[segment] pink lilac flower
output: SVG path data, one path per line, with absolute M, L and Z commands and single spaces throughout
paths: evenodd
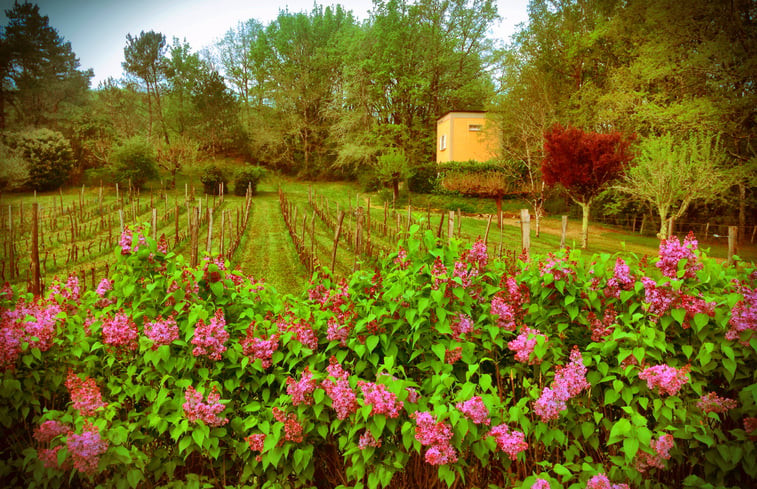
M 248 329 L 246 337 L 241 342 L 244 354 L 252 361 L 260 358 L 263 370 L 269 368 L 272 364 L 272 357 L 274 352 L 278 349 L 279 343 L 279 334 L 270 335 L 267 339 L 254 337 L 254 325 L 251 325 Z
M 21 343 L 27 342 L 31 348 L 35 348 L 45 352 L 53 345 L 57 329 L 57 316 L 63 309 L 57 302 L 44 300 L 36 300 L 28 304 L 23 298 L 19 298 L 13 310 L 9 309 L 0 312 L 0 368 L 8 368 L 13 366 L 21 351 Z
M 44 444 L 48 443 L 58 436 L 69 433 L 71 432 L 71 428 L 67 425 L 56 420 L 48 420 L 43 422 L 40 426 L 35 429 L 33 437 L 40 443 Z
M 98 428 L 86 421 L 82 434 L 71 434 L 67 437 L 66 446 L 72 458 L 74 466 L 78 471 L 91 475 L 96 472 L 100 456 L 106 452 L 109 445 L 108 441 L 101 438 Z
M 444 361 L 448 364 L 453 364 L 460 360 L 462 356 L 462 347 L 457 347 L 451 350 L 445 348 L 445 356 Z
M 482 269 L 487 265 L 488 261 L 487 245 L 483 241 L 480 236 L 472 246 L 466 257 L 467 261 L 472 265 L 480 269 Z
M 290 311 L 285 315 L 280 316 L 277 322 L 278 327 L 281 332 L 293 331 L 295 334 L 295 339 L 301 343 L 304 346 L 312 350 L 317 350 L 318 344 L 318 338 L 311 325 L 303 320 L 294 318 Z
M 671 236 L 669 239 L 661 241 L 659 249 L 659 259 L 656 265 L 666 277 L 675 279 L 678 278 L 678 273 L 679 263 L 685 260 L 684 267 L 684 274 L 682 278 L 695 278 L 697 271 L 702 269 L 703 265 L 697 262 L 696 252 L 698 245 L 697 241 L 694 237 L 693 233 L 689 233 L 681 244 L 676 236 Z
M 397 256 L 394 260 L 394 264 L 398 265 L 400 269 L 404 270 L 408 268 L 411 262 L 407 258 L 407 252 L 404 248 L 400 246 Z
M 650 446 L 655 452 L 653 455 L 645 452 L 639 451 L 636 467 L 640 472 L 644 472 L 651 467 L 655 467 L 661 469 L 665 469 L 664 461 L 670 459 L 670 455 L 669 451 L 674 447 L 674 437 L 670 434 L 666 434 L 661 436 L 660 436 L 658 440 L 651 439 Z
M 159 317 L 154 321 L 145 322 L 144 327 L 144 331 L 146 336 L 153 341 L 153 350 L 162 345 L 168 345 L 179 338 L 179 331 L 178 326 L 174 317 L 170 316 L 165 319 L 161 316 L 157 316 Z
M 757 434 L 757 417 L 745 417 L 743 420 L 744 429 L 748 435 L 753 435 Z
M 467 401 L 456 404 L 456 408 L 462 412 L 468 418 L 477 424 L 481 424 L 490 425 L 489 412 L 481 397 L 479 396 L 475 396 Z
M 207 355 L 211 360 L 221 360 L 222 355 L 228 348 L 224 345 L 229 338 L 229 334 L 225 329 L 225 320 L 222 309 L 218 309 L 207 325 L 202 319 L 198 320 L 191 343 L 196 346 L 193 350 L 193 356 Z
M 563 281 L 567 282 L 573 280 L 576 275 L 575 267 L 576 263 L 575 261 L 571 261 L 566 257 L 559 257 L 552 253 L 549 254 L 546 262 L 539 262 L 540 277 L 550 273 L 556 281 Z
M 346 380 L 349 376 L 349 372 L 345 371 L 335 356 L 332 355 L 329 359 L 329 365 L 326 369 L 329 375 L 337 379 L 344 379 Z
M 617 258 L 613 276 L 608 280 L 605 295 L 608 297 L 620 298 L 620 291 L 632 290 L 635 282 L 635 277 L 630 272 L 630 268 L 622 258 Z
M 432 287 L 433 290 L 438 290 L 440 285 L 446 281 L 448 272 L 446 267 L 442 261 L 440 257 L 436 256 L 431 272 L 432 280 L 433 278 Z
M 732 399 L 719 397 L 715 392 L 711 392 L 702 396 L 696 405 L 701 410 L 706 413 L 723 413 L 731 409 L 736 408 L 737 402 Z
M 496 296 L 492 299 L 490 313 L 496 317 L 498 326 L 508 331 L 514 331 L 516 327 L 515 321 L 516 317 L 515 308 L 503 298 L 498 296 Z
M 748 345 L 751 338 L 757 331 L 757 288 L 750 288 L 745 284 L 741 284 L 738 291 L 743 295 L 743 299 L 737 302 L 733 307 L 731 311 L 731 317 L 729 321 L 729 329 L 725 335 L 726 339 L 731 340 L 739 340 L 744 346 Z
M 121 248 L 121 254 L 126 255 L 131 254 L 132 232 L 129 226 L 125 226 L 123 231 L 121 234 L 119 241 L 119 245 Z
M 67 458 L 62 465 L 59 465 L 58 460 L 58 453 L 63 447 L 63 445 L 58 445 L 51 448 L 38 450 L 38 456 L 39 460 L 43 462 L 45 468 L 65 470 L 71 467 Z
M 454 338 L 458 340 L 461 339 L 462 335 L 474 333 L 474 326 L 472 318 L 470 316 L 461 313 L 457 317 L 450 325 Z
M 659 394 L 664 394 L 673 395 L 677 394 L 681 387 L 689 381 L 687 374 L 690 368 L 688 365 L 678 369 L 669 366 L 665 364 L 655 366 L 645 368 L 639 374 L 639 378 L 647 381 L 648 388 L 651 390 L 656 388 Z
M 479 272 L 477 268 L 469 268 L 467 263 L 463 261 L 457 261 L 454 266 L 453 273 L 453 278 L 460 278 L 460 286 L 466 289 L 470 287 L 474 278 L 478 276 Z M 451 281 L 450 282 L 451 285 L 458 285 L 457 282 Z
M 605 474 L 599 474 L 592 477 L 587 483 L 586 489 L 629 489 L 629 487 L 626 483 L 620 484 L 612 484 L 609 480 Z
M 550 485 L 548 481 L 544 479 L 539 478 L 534 481 L 534 482 L 531 487 L 531 489 L 551 489 Z
M 6 324 L 4 321 L 0 326 L 0 372 L 13 368 L 22 350 L 23 333 L 23 329 L 15 323 Z
M 676 302 L 675 307 L 685 309 L 686 313 L 682 325 L 683 329 L 688 329 L 696 313 L 704 314 L 710 317 L 714 317 L 716 304 L 715 302 L 706 302 L 702 297 L 698 297 L 686 294 L 681 294 L 678 301 Z
M 555 378 L 550 387 L 545 387 L 540 397 L 534 404 L 534 412 L 545 422 L 558 418 L 560 412 L 567 408 L 566 402 L 591 387 L 585 378 L 587 370 L 583 363 L 581 354 L 577 347 L 574 347 L 570 355 L 570 362 L 564 366 L 556 366 Z
M 540 364 L 542 360 L 535 355 L 531 359 L 531 354 L 537 344 L 539 336 L 543 338 L 545 343 L 548 337 L 536 329 L 528 327 L 524 327 L 519 335 L 515 339 L 508 342 L 508 347 L 511 351 L 516 352 L 515 356 L 515 360 L 519 362 L 531 364 Z
M 644 286 L 645 292 L 645 300 L 649 305 L 649 313 L 657 316 L 661 316 L 670 309 L 676 298 L 676 294 L 672 289 L 664 287 L 659 287 L 655 281 L 647 277 L 642 277 L 641 280 Z
M 321 386 L 332 401 L 332 407 L 336 412 L 338 420 L 345 419 L 351 414 L 357 411 L 359 407 L 356 396 L 347 379 L 348 378 L 339 378 L 335 381 L 329 380 L 325 380 L 321 382 Z
M 358 445 L 361 450 L 363 450 L 369 447 L 373 447 L 377 448 L 381 447 L 381 439 L 376 440 L 369 430 L 365 430 L 363 434 L 360 437 Z
M 601 342 L 614 331 L 617 315 L 613 305 L 609 304 L 605 310 L 602 320 L 599 320 L 593 312 L 589 312 L 587 316 L 591 329 L 592 334 L 590 339 L 595 342 Z
M 230 420 L 218 416 L 226 407 L 219 402 L 221 396 L 214 387 L 211 392 L 207 397 L 207 402 L 204 401 L 204 396 L 190 385 L 185 392 L 185 401 L 183 408 L 185 415 L 190 422 L 203 421 L 207 426 L 215 427 L 225 425 Z
M 156 247 L 158 252 L 165 254 L 168 252 L 168 242 L 165 233 L 162 233 L 158 240 Z
M 341 326 L 336 318 L 333 317 L 328 319 L 327 334 L 327 340 L 339 342 L 340 346 L 345 346 L 350 333 L 351 328 L 347 325 Z
M 142 232 L 142 228 L 138 226 L 133 230 L 127 225 L 122 233 L 118 244 L 121 246 L 121 254 L 126 255 L 137 252 L 140 247 L 146 246 L 146 239 Z
M 71 397 L 74 409 L 78 410 L 83 416 L 93 416 L 99 408 L 107 406 L 102 400 L 101 392 L 94 379 L 89 377 L 83 380 L 69 369 L 65 383 L 65 386 L 68 390 Z
M 98 285 L 96 290 L 96 294 L 100 297 L 104 297 L 107 292 L 112 290 L 114 282 L 111 279 L 103 278 Z
M 300 444 L 303 440 L 303 434 L 302 436 L 303 427 L 299 422 L 296 414 L 292 413 L 288 414 L 275 406 L 272 410 L 275 420 L 284 424 L 285 436 L 285 440 Z
M 137 340 L 138 338 L 138 331 L 137 326 L 128 315 L 123 312 L 119 312 L 113 317 L 106 316 L 102 322 L 102 328 L 103 342 L 108 345 L 118 348 L 122 347 L 131 350 L 135 350 L 138 346 Z
M 417 403 L 420 398 L 420 394 L 417 391 L 417 390 L 411 387 L 406 387 L 406 388 L 407 393 L 408 391 L 407 402 L 412 403 Z
M 528 448 L 528 444 L 525 441 L 525 437 L 524 433 L 517 431 L 510 431 L 509 427 L 505 424 L 500 424 L 492 428 L 488 436 L 491 436 L 495 438 L 498 448 L 508 454 L 508 455 L 511 460 L 515 460 L 518 453 L 524 451 Z
M 431 413 L 424 411 L 417 411 L 410 416 L 416 421 L 416 432 L 415 437 L 423 446 L 429 446 L 425 455 L 426 462 L 432 465 L 442 465 L 450 463 L 454 463 L 457 459 L 457 453 L 451 445 L 451 441 L 453 434 L 450 426 L 442 422 L 437 422 Z
M 297 406 L 301 404 L 309 405 L 313 403 L 312 394 L 317 386 L 317 382 L 314 378 L 308 367 L 305 367 L 300 380 L 297 381 L 290 377 L 287 378 L 287 394 L 291 396 L 293 405 Z
M 266 436 L 266 434 L 254 434 L 245 438 L 249 445 L 251 450 L 256 451 L 262 452 L 264 448 L 264 444 Z
M 399 416 L 400 410 L 403 406 L 403 401 L 399 400 L 395 394 L 387 390 L 383 384 L 378 384 L 370 382 L 359 381 L 358 383 L 364 398 L 365 405 L 372 405 L 371 415 L 383 414 L 390 418 L 394 418 Z

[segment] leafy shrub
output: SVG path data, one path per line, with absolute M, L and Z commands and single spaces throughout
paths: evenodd
M 264 177 L 266 173 L 265 169 L 259 166 L 248 166 L 237 171 L 234 177 L 234 191 L 235 195 L 242 196 L 246 195 L 248 185 L 254 195 L 256 192 L 257 186 Z
M 358 171 L 357 176 L 357 180 L 363 192 L 376 192 L 382 188 L 382 184 L 381 180 L 374 171 L 372 169 L 368 170 Z
M 66 182 L 74 165 L 73 155 L 69 141 L 60 133 L 46 128 L 27 131 L 19 134 L 12 142 L 17 150 L 27 163 L 28 167 L 28 185 L 35 190 L 48 190 L 58 188 Z
M 0 160 L 2 163 L 0 166 L 0 191 L 11 191 L 23 188 L 29 177 L 28 163 L 23 158 L 18 151 L 0 142 Z
M 130 183 L 132 187 L 138 189 L 142 188 L 147 181 L 151 179 L 157 178 L 158 174 L 156 153 L 153 147 L 149 141 L 143 137 L 139 136 L 134 136 L 115 146 L 111 154 L 111 169 L 113 177 L 116 181 L 125 186 Z
M 438 192 L 438 180 L 439 164 L 435 163 L 430 163 L 425 165 L 416 166 L 413 174 L 408 179 L 408 184 L 409 190 L 415 193 L 419 193 L 428 194 Z
M 228 178 L 225 171 L 219 167 L 214 165 L 210 165 L 204 169 L 203 174 L 199 177 L 204 187 L 204 193 L 212 195 L 219 195 L 220 191 L 220 185 L 223 184 L 225 190 L 227 188 Z
M 375 271 L 359 271 L 343 281 L 317 274 L 306 296 L 286 297 L 212 258 L 194 270 L 136 230 L 126 230 L 112 280 L 82 294 L 75 279 L 53 285 L 47 297 L 37 301 L 4 288 L 0 296 L 3 344 L 0 425 L 7 444 L 0 459 L 0 476 L 7 487 L 153 487 L 167 480 L 199 486 L 221 480 L 229 487 L 256 481 L 264 487 L 428 487 L 512 487 L 530 489 L 539 477 L 555 488 L 609 487 L 613 483 L 648 488 L 748 487 L 757 475 L 757 385 L 754 378 L 757 359 L 757 275 L 753 266 L 725 267 L 697 251 L 695 240 L 663 242 L 658 260 L 563 251 L 525 263 L 507 264 L 488 259 L 485 245 L 440 247 L 431 233 L 408 240 Z

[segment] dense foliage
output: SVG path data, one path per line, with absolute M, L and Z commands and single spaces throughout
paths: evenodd
M 246 166 L 237 171 L 234 176 L 234 194 L 240 196 L 244 196 L 249 188 L 252 193 L 256 193 L 259 182 L 265 177 L 266 173 L 264 168 L 257 166 Z
M 203 171 L 202 175 L 200 176 L 200 180 L 203 185 L 205 194 L 219 195 L 221 191 L 221 185 L 226 188 L 228 184 L 228 179 L 227 172 L 221 167 L 214 165 L 208 165 Z
M 157 177 L 157 158 L 155 150 L 148 140 L 140 136 L 136 136 L 126 140 L 114 147 L 111 156 L 111 169 L 114 180 L 124 185 L 128 185 L 139 190 L 150 179 Z
M 639 487 L 745 487 L 756 479 L 757 389 L 755 366 L 757 351 L 757 271 L 744 264 L 727 268 L 701 254 L 693 237 L 663 241 L 658 260 L 604 255 L 589 257 L 568 250 L 526 263 L 492 262 L 480 241 L 470 249 L 439 248 L 431 234 L 409 240 L 374 272 L 358 272 L 343 281 L 317 274 L 306 297 L 284 296 L 210 258 L 194 270 L 139 231 L 127 229 L 121 240 L 120 263 L 96 290 L 82 291 L 75 278 L 54 284 L 43 299 L 2 289 L 0 422 L 4 444 L 0 473 L 6 486 L 148 486 L 343 487 L 483 487 L 562 488 Z
M 70 142 L 59 132 L 44 128 L 30 130 L 19 133 L 10 139 L 11 144 L 15 147 L 17 154 L 21 156 L 26 163 L 28 170 L 28 178 L 26 182 L 28 186 L 36 190 L 46 190 L 55 189 L 66 183 L 74 164 Z M 7 163 L 12 164 L 12 160 Z

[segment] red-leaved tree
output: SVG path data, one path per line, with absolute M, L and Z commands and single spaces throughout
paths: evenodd
M 572 127 L 565 128 L 558 124 L 545 133 L 544 150 L 545 157 L 541 167 L 544 181 L 548 186 L 561 185 L 572 199 L 581 206 L 583 213 L 581 240 L 581 247 L 586 248 L 588 240 L 588 225 L 591 203 L 605 188 L 607 184 L 620 176 L 632 157 L 628 147 L 633 139 L 617 132 L 607 134 L 588 132 Z

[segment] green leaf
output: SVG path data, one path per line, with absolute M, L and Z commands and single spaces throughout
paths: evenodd
M 127 473 L 127 480 L 131 488 L 135 489 L 138 487 L 139 483 L 143 478 L 141 470 L 136 469 L 130 469 Z
M 616 443 L 627 436 L 631 431 L 632 428 L 629 420 L 625 418 L 621 418 L 614 424 L 610 432 L 610 436 L 607 443 L 612 444 Z
M 639 449 L 639 439 L 632 437 L 623 439 L 623 447 L 624 453 L 626 460 L 630 462 L 635 456 Z
M 671 312 L 672 317 L 681 325 L 683 325 L 686 313 L 686 310 L 682 309 L 673 309 Z
M 198 427 L 192 431 L 192 438 L 199 447 L 203 447 L 203 442 L 205 438 L 205 434 L 204 434 L 203 430 L 199 429 L 199 425 Z
M 432 351 L 436 354 L 436 355 L 439 359 L 442 363 L 445 359 L 445 357 L 446 349 L 444 345 L 440 343 L 436 343 L 431 346 Z
M 369 336 L 366 340 L 366 345 L 368 349 L 369 352 L 371 352 L 375 349 L 379 342 L 379 337 L 377 336 Z

